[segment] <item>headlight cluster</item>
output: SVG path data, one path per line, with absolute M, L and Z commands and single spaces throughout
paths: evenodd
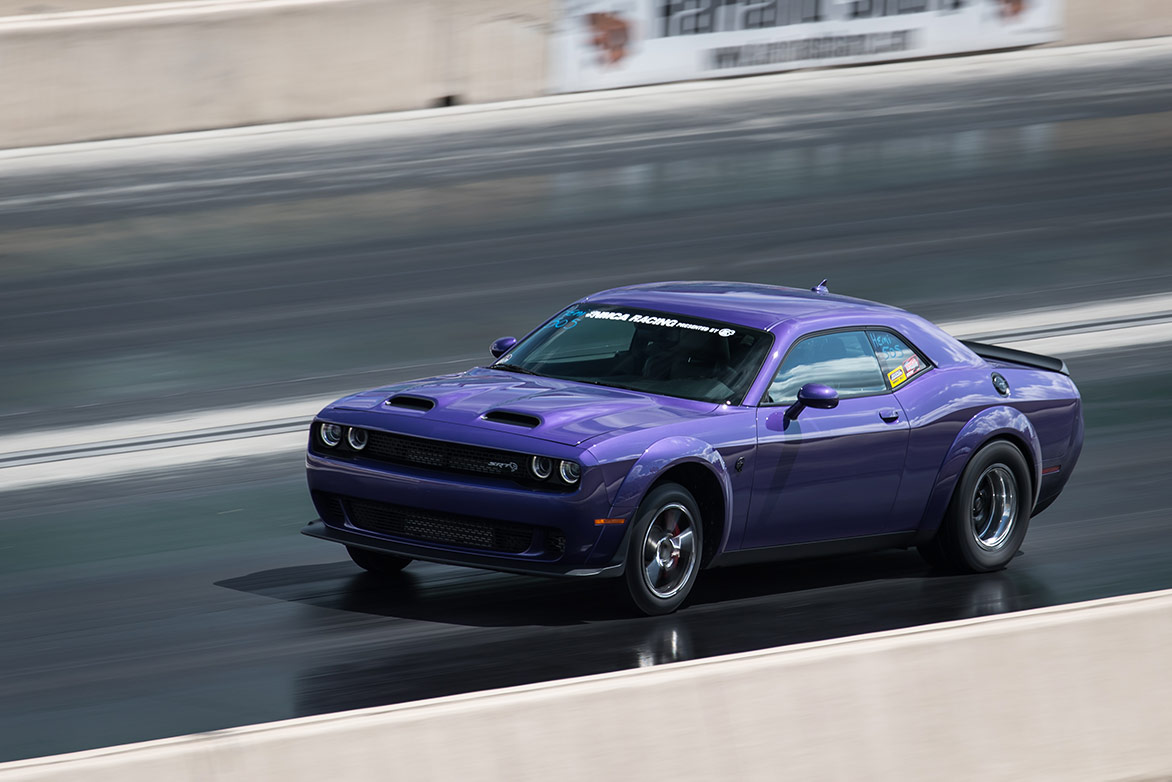
M 344 427 L 338 424 L 322 423 L 318 429 L 318 439 L 326 446 L 332 448 L 339 446 L 342 441 L 344 435 L 347 443 L 352 450 L 359 451 L 366 447 L 368 440 L 368 434 L 365 430 L 354 427 Z
M 554 473 L 556 464 L 556 472 L 561 481 L 569 485 L 576 485 L 580 479 L 580 464 L 567 460 L 556 461 L 548 457 L 540 456 L 534 456 L 530 461 L 530 472 L 537 478 L 541 480 L 548 480 Z

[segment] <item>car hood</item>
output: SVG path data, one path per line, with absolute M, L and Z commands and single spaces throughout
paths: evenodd
M 332 407 L 347 409 L 378 410 L 388 416 L 387 429 L 394 429 L 393 418 L 405 416 L 530 436 L 567 445 L 578 445 L 604 434 L 614 434 L 669 424 L 710 414 L 717 406 L 713 404 L 484 368 L 479 368 L 460 374 L 415 381 L 376 389 L 341 399 Z M 403 398 L 415 407 L 387 403 L 392 399 Z M 434 407 L 422 411 L 416 399 L 434 403 Z

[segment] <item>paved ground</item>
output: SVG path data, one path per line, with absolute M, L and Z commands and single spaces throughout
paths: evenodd
M 937 77 L 895 72 L 768 79 L 605 102 L 350 127 L 328 133 L 256 135 L 230 142 L 155 143 L 104 152 L 8 159 L 0 190 L 0 427 L 24 432 L 347 390 L 485 361 L 491 337 L 520 331 L 577 295 L 612 284 L 667 278 L 728 278 L 807 285 L 829 276 L 832 290 L 907 306 L 939 320 L 1171 290 L 1172 57 L 1157 47 L 1065 63 L 1056 59 L 1015 68 L 951 63 Z M 606 585 L 570 584 L 416 564 L 390 588 L 361 577 L 337 548 L 296 535 L 311 513 L 296 456 L 209 465 L 91 484 L 65 484 L 0 494 L 0 760 L 308 714 L 1171 586 L 1172 522 L 1165 477 L 1172 462 L 1172 345 L 1071 360 L 1087 403 L 1088 445 L 1067 495 L 1035 522 L 1023 554 L 1006 573 L 970 578 L 931 577 L 911 552 L 706 573 L 689 607 L 671 618 L 636 620 L 610 607 Z

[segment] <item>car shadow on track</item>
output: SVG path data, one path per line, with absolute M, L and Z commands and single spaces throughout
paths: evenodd
M 295 686 L 297 714 L 311 714 L 382 705 L 652 666 L 1014 610 L 1046 596 L 1031 578 L 1022 574 L 1000 573 L 971 577 L 928 577 L 922 565 L 895 555 L 795 564 L 782 573 L 762 567 L 713 572 L 692 603 L 671 616 L 634 618 L 616 609 L 600 610 L 592 601 L 608 597 L 591 585 L 571 584 L 554 592 L 548 605 L 536 595 L 550 582 L 537 582 L 519 596 L 502 599 L 503 590 L 460 588 L 449 597 L 395 597 L 378 614 L 416 617 L 437 622 L 484 625 L 486 618 L 502 626 L 469 632 L 463 628 L 412 635 L 410 625 L 388 624 L 373 643 L 368 641 L 336 651 L 324 663 L 299 672 Z M 385 600 L 382 589 L 362 599 Z M 366 580 L 357 576 L 353 589 Z
M 361 572 L 349 561 L 266 570 L 217 582 L 217 586 L 318 608 L 377 616 L 477 627 L 566 626 L 625 620 L 647 621 L 626 604 L 622 580 L 577 580 L 530 577 L 415 562 L 407 570 L 392 577 L 378 577 Z M 837 594 L 843 602 L 837 614 L 849 617 L 859 611 L 873 612 L 884 594 L 906 593 L 909 584 L 924 594 L 905 607 L 915 613 L 916 604 L 926 597 L 927 605 L 920 606 L 927 622 L 985 612 L 968 606 L 975 601 L 990 611 L 1013 610 L 1019 601 L 1003 594 L 1012 581 L 987 577 L 939 577 L 931 573 L 914 552 L 888 551 L 844 557 L 705 570 L 680 614 L 749 609 L 767 614 L 792 605 L 797 595 L 805 602 Z

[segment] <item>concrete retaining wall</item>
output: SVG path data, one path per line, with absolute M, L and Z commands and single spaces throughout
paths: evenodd
M 1069 45 L 1145 38 L 1172 35 L 1172 4 L 1166 0 L 1066 0 L 1067 6 L 1063 43 Z
M 19 782 L 84 779 L 88 782 L 319 782 L 323 780 L 583 780 L 665 777 L 675 780 L 1055 780 L 1140 780 L 1172 777 L 1172 672 L 1172 595 L 1169 591 L 547 684 L 292 721 L 0 766 L 0 781 Z
M 192 2 L 146 7 L 0 19 L 0 146 L 10 147 L 370 113 L 430 106 L 452 94 L 469 101 L 491 101 L 536 95 L 544 89 L 550 0 L 253 0 L 246 2 Z
M 449 95 L 464 103 L 537 96 L 546 88 L 548 39 L 557 0 L 204 0 L 189 2 L 0 19 L 0 147 L 15 147 L 372 113 L 432 106 Z M 1172 34 L 1172 4 L 1164 0 L 1067 0 L 1067 42 L 1078 43 Z
M 166 4 L 0 19 L 0 147 L 15 147 L 424 108 L 451 96 L 464 103 L 537 96 L 547 88 L 548 42 L 557 0 L 204 0 Z M 1172 4 L 1164 0 L 1067 0 L 1067 42 L 1077 43 L 1172 34 Z

